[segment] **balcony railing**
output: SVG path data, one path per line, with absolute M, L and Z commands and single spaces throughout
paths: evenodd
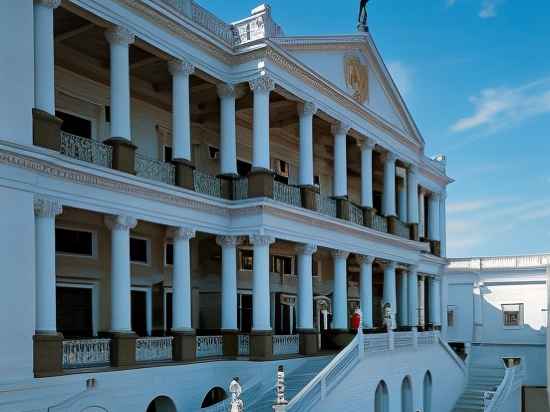
M 273 198 L 278 201 L 298 207 L 301 207 L 301 192 L 299 187 L 288 185 L 274 180 L 273 185 Z
M 349 203 L 349 217 L 351 222 L 359 225 L 363 225 L 364 223 L 363 213 L 363 209 L 356 205 L 352 203 Z
M 418 344 L 421 345 L 428 345 L 435 344 L 436 342 L 436 333 L 432 331 L 429 331 L 425 332 L 419 332 L 418 335 Z
M 223 356 L 223 336 L 196 336 L 196 354 L 197 358 L 216 357 Z
M 61 132 L 61 138 L 60 153 L 69 157 L 106 167 L 111 168 L 112 166 L 112 147 L 111 147 L 89 138 L 85 138 L 64 132 Z
M 273 355 L 290 355 L 299 353 L 299 335 L 273 335 L 272 339 L 273 343 Z
M 136 342 L 136 362 L 150 362 L 172 360 L 172 343 L 173 337 L 148 337 L 146 338 L 139 338 Z
M 194 178 L 194 188 L 196 192 L 201 193 L 215 197 L 221 197 L 221 180 L 217 177 L 208 174 L 197 170 L 194 170 L 193 174 Z
M 323 214 L 333 217 L 337 217 L 337 209 L 336 200 L 327 196 L 320 194 L 315 195 L 316 206 L 316 210 Z
M 388 227 L 387 218 L 379 215 L 373 215 L 372 218 L 372 228 L 378 231 L 384 232 L 388 233 Z
M 414 332 L 399 332 L 394 334 L 394 342 L 395 348 L 402 348 L 409 347 L 413 346 L 414 342 Z
M 175 166 L 169 163 L 149 158 L 140 153 L 136 153 L 135 160 L 135 167 L 137 176 L 156 181 L 173 185 L 175 184 Z
M 248 197 L 248 178 L 244 177 L 245 178 L 240 178 L 234 181 L 233 190 L 233 199 L 236 200 L 240 200 L 247 199 Z
M 364 349 L 365 353 L 373 353 L 389 351 L 391 349 L 389 335 L 388 333 L 384 333 L 380 334 L 365 335 L 364 340 Z
M 83 368 L 103 366 L 108 366 L 110 363 L 110 339 L 86 339 L 84 340 L 67 340 L 63 341 L 63 368 L 67 369 L 76 368 Z
M 238 347 L 239 355 L 242 356 L 248 356 L 250 352 L 249 343 L 249 335 L 238 335 Z
M 410 238 L 410 228 L 407 224 L 400 221 L 401 220 L 396 220 L 395 225 L 395 234 L 401 237 L 408 238 L 406 239 Z

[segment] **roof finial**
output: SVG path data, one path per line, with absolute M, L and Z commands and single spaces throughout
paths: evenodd
M 367 4 L 369 0 L 361 0 L 360 3 L 358 22 L 357 27 L 359 31 L 363 32 L 367 32 L 369 31 L 368 26 L 367 17 Z

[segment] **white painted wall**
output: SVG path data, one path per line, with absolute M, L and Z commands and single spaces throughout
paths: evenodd
M 34 52 L 32 24 L 33 20 L 33 0 L 4 0 L 1 5 L 2 9 L 0 16 L 0 48 L 2 56 L 0 58 L 0 112 L 1 116 L 0 127 L 0 140 L 6 140 L 23 144 L 32 144 L 32 109 L 34 105 Z
M 0 384 L 32 377 L 33 348 L 32 337 L 34 330 L 34 307 L 35 303 L 34 292 L 35 277 L 34 240 L 35 236 L 34 223 L 33 195 L 27 192 L 0 187 L 1 210 L 0 217 L 1 234 L 0 239 L 0 259 L 1 265 L 0 274 L 2 285 L 0 292 Z
M 366 355 L 365 360 L 354 368 L 329 395 L 327 399 L 318 405 L 315 410 L 319 412 L 348 411 L 374 411 L 374 400 L 376 388 L 382 379 L 388 387 L 390 403 L 389 412 L 401 412 L 401 385 L 405 377 L 409 376 L 412 383 L 414 410 L 423 410 L 423 382 L 426 372 L 430 371 L 432 378 L 432 403 L 431 412 L 450 412 L 459 396 L 464 384 L 464 373 L 440 344 L 425 347 L 421 347 L 417 350 L 411 349 L 380 353 L 373 355 Z

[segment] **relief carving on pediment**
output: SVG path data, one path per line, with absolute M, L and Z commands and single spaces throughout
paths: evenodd
M 362 63 L 359 57 L 355 55 L 348 55 L 344 57 L 344 69 L 346 85 L 352 94 L 354 99 L 363 105 L 368 99 L 369 91 L 369 79 L 368 66 Z

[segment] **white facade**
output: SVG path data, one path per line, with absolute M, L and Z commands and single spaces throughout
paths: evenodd
M 416 338 L 418 329 L 434 329 L 446 335 L 445 252 L 445 192 L 449 183 L 444 160 L 426 157 L 424 142 L 381 59 L 369 33 L 308 38 L 285 36 L 265 7 L 256 9 L 249 18 L 228 25 L 190 0 L 176 2 L 169 0 L 8 0 L 0 6 L 0 49 L 7 58 L 0 61 L 0 227 L 0 259 L 4 276 L 0 296 L 0 411 L 55 410 L 143 410 L 158 394 L 172 398 L 178 411 L 197 410 L 208 389 L 226 384 L 237 372 L 250 387 L 259 375 L 268 381 L 273 363 L 263 363 L 257 377 L 256 364 L 245 360 L 186 365 L 169 364 L 133 370 L 135 358 L 126 365 L 117 343 L 99 354 L 129 370 L 62 375 L 64 371 L 38 370 L 48 363 L 39 343 L 56 341 L 67 306 L 59 300 L 59 288 L 70 287 L 90 294 L 90 336 L 98 346 L 105 345 L 103 335 L 132 340 L 137 324 L 144 324 L 143 346 L 173 345 L 170 335 L 156 340 L 150 335 L 174 333 L 174 341 L 201 329 L 219 331 L 206 346 L 218 354 L 222 334 L 243 332 L 243 296 L 251 296 L 251 348 L 256 334 L 277 335 L 276 329 L 291 329 L 279 340 L 297 355 L 297 332 L 321 334 L 327 327 L 342 332 L 349 328 L 350 308 L 361 301 L 365 329 L 383 328 L 382 303 L 391 303 L 392 329 L 400 327 Z M 89 255 L 60 252 L 55 238 L 59 228 L 89 233 Z M 144 292 L 144 319 L 133 316 L 132 292 Z M 410 358 L 414 386 L 430 348 L 424 347 L 422 356 Z M 434 395 L 448 389 L 436 364 L 432 378 Z M 456 364 L 444 343 L 437 342 L 437 358 Z M 64 117 L 61 135 L 40 124 L 56 124 L 52 116 Z M 96 378 L 97 390 L 83 393 L 86 379 Z M 176 354 L 175 344 L 159 355 L 167 362 Z M 434 410 L 446 412 L 447 404 L 437 397 Z M 229 196 L 223 180 L 236 175 Z M 285 362 L 289 369 L 300 368 L 300 359 Z M 167 243 L 172 245 L 172 264 L 168 263 Z M 460 386 L 462 372 L 457 370 L 453 382 Z M 269 183 L 254 183 L 256 172 Z M 255 257 L 248 268 L 247 250 Z M 137 239 L 144 248 L 131 249 Z M 131 255 L 138 249 L 145 260 Z

